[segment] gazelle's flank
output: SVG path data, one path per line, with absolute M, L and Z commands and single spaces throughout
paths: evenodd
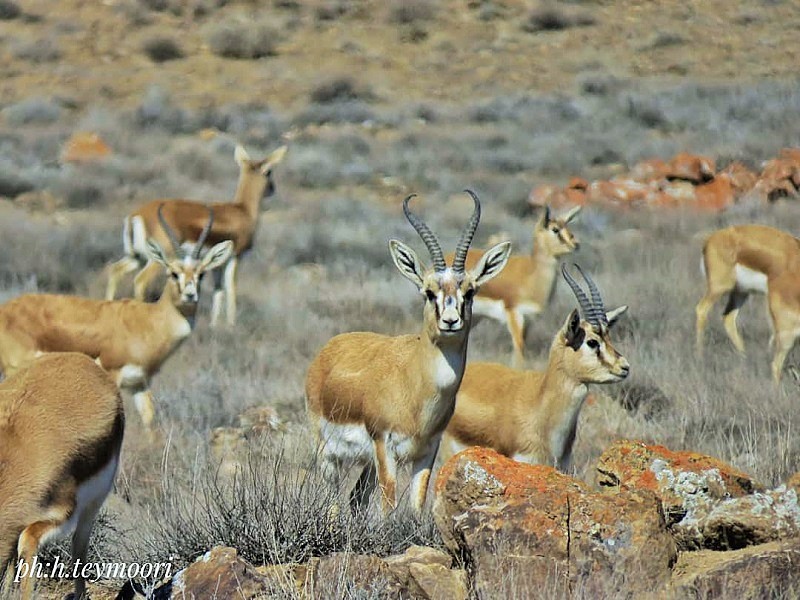
M 203 243 L 210 246 L 226 240 L 233 241 L 233 253 L 222 269 L 214 274 L 215 288 L 213 299 L 211 325 L 216 325 L 222 310 L 222 301 L 225 300 L 227 323 L 234 324 L 236 317 L 236 271 L 239 257 L 251 248 L 260 213 L 261 198 L 273 195 L 275 188 L 272 170 L 285 156 L 288 147 L 282 146 L 262 160 L 252 160 L 241 145 L 235 148 L 235 159 L 241 171 L 233 202 L 208 204 L 184 199 L 161 199 L 148 202 L 125 217 L 123 231 L 124 257 L 110 266 L 105 299 L 114 299 L 119 281 L 127 274 L 139 270 L 134 280 L 135 299 L 144 300 L 149 283 L 159 274 L 159 264 L 152 260 L 147 251 L 147 239 L 153 238 L 164 247 L 174 237 L 178 244 L 198 245 L 199 236 L 204 227 L 206 215 L 211 208 L 215 213 L 215 222 Z M 162 220 L 172 228 L 174 235 L 169 235 L 162 225 Z M 158 211 L 163 206 L 163 217 L 159 218 Z
M 466 447 L 474 445 L 489 447 L 518 461 L 552 465 L 563 471 L 569 470 L 579 414 L 587 394 L 587 383 L 612 383 L 625 379 L 629 372 L 629 362 L 614 348 L 608 330 L 628 308 L 623 306 L 606 313 L 600 294 L 591 278 L 583 274 L 590 291 L 591 300 L 562 266 L 562 273 L 578 299 L 583 318 L 574 309 L 552 342 L 547 368 L 544 372 L 518 370 L 494 363 L 469 363 L 457 397 L 455 413 L 446 430 L 443 451 L 448 457 Z
M 412 462 L 411 500 L 416 511 L 421 512 L 425 503 L 428 481 L 442 434 L 453 412 L 456 396 L 464 371 L 473 297 L 478 288 L 502 270 L 510 253 L 510 242 L 503 242 L 489 249 L 471 270 L 465 270 L 466 255 L 480 219 L 480 201 L 474 193 L 467 191 L 474 201 L 473 214 L 458 243 L 453 262 L 448 266 L 438 240 L 426 224 L 409 210 L 408 203 L 413 195 L 405 199 L 403 205 L 405 215 L 425 243 L 433 263 L 432 269 L 425 270 L 413 249 L 400 241 L 390 240 L 389 249 L 395 265 L 404 276 L 417 286 L 424 299 L 422 331 L 418 334 L 392 337 L 367 332 L 345 333 L 331 339 L 311 363 L 306 380 L 307 409 L 321 441 L 321 456 L 326 473 L 331 476 L 354 463 L 362 469 L 350 499 L 353 509 L 364 509 L 377 483 L 381 487 L 384 512 L 393 508 L 396 501 L 397 463 Z
M 482 287 L 474 301 L 473 312 L 476 317 L 488 317 L 506 324 L 512 339 L 515 364 L 520 365 L 524 362 L 524 343 L 527 320 L 545 309 L 549 303 L 555 288 L 558 263 L 558 258 L 575 251 L 580 245 L 567 226 L 582 209 L 579 205 L 560 217 L 552 218 L 549 207 L 545 207 L 534 228 L 532 251 L 530 255 L 515 255 L 510 257 L 504 271 L 491 282 Z M 477 262 L 479 255 L 476 251 L 469 251 L 466 264 L 469 268 Z
M 154 415 L 153 400 L 148 381 L 193 329 L 199 297 L 200 281 L 204 273 L 226 263 L 232 251 L 232 242 L 224 241 L 214 246 L 201 259 L 200 251 L 215 218 L 212 211 L 193 251 L 182 259 L 166 257 L 160 245 L 151 239 L 148 243 L 148 252 L 152 261 L 166 269 L 169 276 L 160 299 L 155 304 L 133 300 L 106 301 L 66 295 L 36 294 L 23 295 L 0 306 L 0 367 L 6 376 L 11 375 L 43 353 L 56 352 L 79 352 L 96 359 L 120 386 L 133 391 L 135 404 L 145 426 L 149 429 Z M 175 235 L 166 227 L 169 238 Z
M 6 567 L 6 583 L 12 585 L 17 566 L 16 557 L 30 564 L 39 547 L 47 540 L 56 537 L 72 536 L 72 557 L 85 563 L 90 534 L 97 514 L 112 486 L 117 469 L 124 428 L 123 406 L 118 391 L 106 373 L 89 358 L 78 353 L 60 353 L 42 357 L 0 384 L 0 577 Z M 23 599 L 32 598 L 35 578 L 25 576 L 20 582 Z M 85 580 L 79 577 L 75 582 L 75 599 L 84 598 Z
M 785 357 L 800 332 L 800 280 L 796 275 L 800 262 L 800 240 L 781 230 L 761 225 L 740 225 L 722 229 L 711 234 L 704 245 L 702 266 L 705 273 L 707 289 L 696 308 L 696 348 L 699 355 L 704 351 L 704 332 L 710 310 L 720 297 L 727 294 L 728 298 L 723 313 L 725 331 L 738 352 L 744 355 L 745 345 L 736 325 L 739 311 L 751 293 L 767 294 L 773 333 L 771 345 L 775 345 L 772 365 L 772 374 L 775 381 L 779 381 Z

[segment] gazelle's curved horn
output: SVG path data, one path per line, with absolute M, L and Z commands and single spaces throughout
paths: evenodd
M 464 272 L 467 254 L 480 220 L 481 212 L 480 201 L 478 197 L 472 190 L 466 189 L 465 192 L 472 198 L 474 205 L 473 212 L 470 219 L 463 232 L 456 248 L 452 266 L 452 269 L 457 272 Z
M 583 317 L 592 324 L 593 318 L 593 314 L 591 302 L 585 292 L 568 272 L 566 264 L 562 264 L 561 269 L 562 275 L 572 290 L 579 304 Z
M 213 208 L 208 207 L 209 215 L 208 221 L 199 236 L 194 248 L 192 256 L 195 260 L 199 259 L 203 247 L 213 225 L 214 217 Z
M 575 264 L 575 266 L 586 282 L 589 288 L 593 313 L 593 318 L 605 327 L 609 326 L 608 325 L 604 303 L 598 288 L 590 276 L 582 271 L 579 265 Z
M 411 194 L 403 200 L 403 210 L 407 219 L 417 232 L 426 246 L 433 262 L 434 269 L 437 271 L 444 271 L 447 267 L 443 252 L 438 240 L 434 234 L 424 221 L 412 212 L 408 206 L 409 201 L 417 195 Z
M 158 206 L 157 215 L 162 228 L 168 237 L 173 248 L 173 250 L 176 256 L 180 256 L 180 243 L 174 232 L 168 224 L 163 216 L 162 210 L 165 204 L 163 203 Z

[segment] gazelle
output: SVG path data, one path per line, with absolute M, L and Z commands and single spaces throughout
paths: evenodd
M 213 224 L 214 214 L 210 212 L 208 220 L 192 252 L 180 260 L 167 258 L 158 242 L 148 240 L 148 253 L 152 261 L 166 269 L 169 276 L 159 301 L 153 304 L 134 300 L 105 301 L 67 295 L 31 294 L 21 296 L 0 307 L 0 368 L 8 377 L 42 353 L 55 352 L 80 352 L 98 360 L 99 364 L 110 373 L 119 386 L 133 390 L 136 407 L 146 428 L 150 428 L 154 414 L 152 394 L 149 388 L 149 380 L 193 329 L 199 297 L 200 281 L 204 273 L 225 263 L 231 255 L 233 244 L 230 240 L 218 243 L 200 259 L 200 252 Z M 175 237 L 164 221 L 164 226 L 170 238 Z
M 579 414 L 587 394 L 587 384 L 619 382 L 629 375 L 629 362 L 614 348 L 608 331 L 628 307 L 622 306 L 607 313 L 599 292 L 593 281 L 578 268 L 589 287 L 590 299 L 562 265 L 562 273 L 580 304 L 582 319 L 577 310 L 572 311 L 552 342 L 547 367 L 544 372 L 518 370 L 494 363 L 469 363 L 456 399 L 456 410 L 446 430 L 443 450 L 447 457 L 469 446 L 476 445 L 489 447 L 517 461 L 552 465 L 562 471 L 569 470 Z
M 545 206 L 544 211 L 534 227 L 532 254 L 511 256 L 503 272 L 491 282 L 481 288 L 473 304 L 473 312 L 476 317 L 487 317 L 505 323 L 511 335 L 514 352 L 514 364 L 520 366 L 524 361 L 524 345 L 527 320 L 545 309 L 550 302 L 555 286 L 559 258 L 578 249 L 579 243 L 567 226 L 581 210 L 580 206 L 575 207 L 561 217 L 552 218 L 549 207 Z M 480 255 L 475 251 L 470 251 L 467 256 L 466 265 L 470 267 L 476 264 Z
M 772 377 L 778 383 L 786 356 L 800 331 L 800 299 L 796 290 L 800 291 L 800 283 L 795 275 L 800 264 L 800 240 L 781 230 L 761 225 L 740 225 L 722 229 L 711 234 L 704 245 L 702 263 L 707 285 L 706 293 L 696 307 L 696 347 L 699 355 L 703 352 L 703 336 L 709 312 L 718 299 L 727 293 L 728 298 L 723 314 L 725 331 L 738 352 L 744 354 L 745 346 L 737 326 L 737 317 L 749 294 L 753 292 L 767 294 L 773 333 L 771 344 L 775 351 L 772 363 Z
M 215 272 L 211 322 L 212 327 L 217 324 L 225 299 L 227 323 L 234 324 L 236 317 L 236 271 L 239 257 L 252 247 L 262 198 L 274 194 L 275 188 L 272 169 L 284 159 L 288 147 L 282 146 L 261 160 L 252 160 L 243 147 L 238 145 L 234 155 L 240 170 L 237 188 L 232 202 L 207 204 L 183 199 L 161 199 L 148 202 L 125 217 L 123 228 L 124 257 L 109 266 L 106 299 L 113 300 L 120 280 L 127 274 L 139 270 L 134 280 L 134 298 L 144 300 L 148 286 L 159 273 L 159 264 L 150 257 L 147 248 L 147 239 L 153 238 L 164 248 L 167 243 L 209 246 L 227 240 L 233 242 L 233 252 L 222 270 Z M 215 218 L 213 226 L 201 245 L 199 239 L 209 209 L 214 210 Z M 162 225 L 162 221 L 168 223 L 175 235 L 170 235 Z M 158 212 L 163 206 L 163 217 L 159 217 Z
M 474 201 L 473 215 L 461 236 L 452 263 L 448 266 L 437 238 L 424 222 L 410 211 L 408 204 L 413 195 L 404 199 L 403 208 L 406 217 L 425 243 L 433 263 L 432 269 L 425 269 L 412 249 L 400 241 L 390 240 L 389 249 L 396 268 L 417 287 L 424 300 L 422 332 L 417 334 L 392 337 L 366 332 L 345 333 L 332 338 L 313 360 L 308 370 L 305 387 L 309 416 L 321 440 L 321 456 L 326 475 L 331 476 L 350 464 L 358 464 L 362 471 L 349 499 L 354 510 L 364 508 L 378 482 L 382 493 L 384 513 L 395 506 L 397 467 L 398 462 L 412 462 L 411 500 L 416 511 L 421 513 L 426 499 L 428 481 L 441 436 L 453 412 L 456 394 L 463 376 L 471 321 L 473 296 L 479 288 L 502 270 L 510 252 L 510 242 L 500 243 L 488 250 L 471 270 L 465 270 L 466 255 L 480 219 L 480 201 L 473 192 L 467 191 Z
M 97 514 L 112 486 L 118 466 L 124 427 L 123 405 L 118 391 L 108 375 L 89 358 L 78 353 L 60 353 L 41 357 L 0 384 L 0 578 L 6 570 L 6 581 L 10 586 L 19 572 L 23 599 L 32 598 L 35 578 L 23 575 L 33 569 L 33 559 L 42 543 L 54 537 L 72 536 L 72 558 L 85 564 L 90 534 Z M 85 580 L 79 577 L 75 582 L 75 599 L 85 598 Z M 14 559 L 24 560 L 24 566 Z

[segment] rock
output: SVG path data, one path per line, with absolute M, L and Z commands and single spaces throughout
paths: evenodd
M 708 157 L 683 152 L 676 155 L 669 161 L 667 170 L 665 175 L 667 179 L 678 179 L 688 181 L 697 184 L 709 181 L 714 178 L 716 168 L 715 161 Z
M 596 482 L 598 486 L 650 491 L 655 493 L 661 501 L 668 525 L 676 523 L 686 515 L 689 505 L 701 502 L 740 497 L 759 491 L 763 491 L 764 487 L 739 470 L 715 458 L 692 452 L 676 452 L 659 445 L 648 445 L 639 441 L 617 440 L 601 456 L 596 467 Z
M 259 406 L 249 408 L 239 415 L 240 426 L 248 438 L 254 435 L 260 435 L 279 430 L 283 423 L 274 407 L 268 406 Z
M 239 557 L 235 548 L 217 546 L 213 548 L 188 567 L 175 574 L 171 581 L 157 589 L 153 595 L 157 598 L 184 600 L 202 600 L 208 598 L 235 598 L 246 599 L 277 594 L 285 595 L 286 591 L 275 579 L 259 573 L 253 565 Z
M 734 551 L 720 552 L 707 550 L 682 553 L 674 568 L 670 597 L 683 598 L 735 598 L 739 600 L 800 597 L 800 537 L 787 541 L 764 544 Z
M 417 598 L 405 588 L 386 563 L 378 557 L 342 552 L 320 558 L 314 569 L 311 598 L 323 600 L 360 596 L 378 599 L 409 599 Z
M 694 206 L 699 209 L 710 211 L 721 211 L 733 205 L 736 199 L 734 188 L 731 182 L 731 177 L 725 173 L 721 173 L 711 181 L 698 185 L 695 189 L 695 194 L 696 198 Z
M 403 583 L 405 588 L 416 597 L 423 598 L 427 600 L 466 600 L 468 593 L 468 582 L 466 572 L 460 569 L 452 569 L 452 559 L 449 554 L 437 549 L 412 545 L 404 554 L 386 558 L 385 562 L 397 579 Z
M 675 545 L 667 531 L 657 498 L 649 491 L 621 491 L 613 495 L 593 492 L 583 483 L 560 473 L 550 467 L 518 463 L 489 449 L 471 448 L 455 456 L 443 466 L 437 478 L 434 517 L 448 548 L 455 553 L 461 553 L 472 567 L 474 588 L 479 597 L 507 597 L 526 587 L 561 594 L 574 585 L 589 594 L 647 592 L 668 579 L 670 566 L 676 555 Z
M 62 162 L 77 162 L 77 163 L 98 161 L 112 154 L 111 148 L 107 145 L 97 133 L 87 132 L 76 132 L 67 141 L 62 151 L 61 158 Z
M 703 548 L 717 550 L 737 549 L 779 540 L 800 536 L 800 509 L 797 492 L 793 489 L 787 489 L 785 485 L 774 490 L 763 492 L 757 492 L 748 496 L 716 502 L 694 503 L 684 518 L 671 528 L 680 548 L 691 549 Z

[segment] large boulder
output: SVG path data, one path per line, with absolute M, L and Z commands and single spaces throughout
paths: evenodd
M 474 588 L 480 597 L 504 597 L 523 587 L 559 594 L 576 586 L 588 593 L 645 592 L 668 580 L 671 565 L 676 556 L 675 545 L 668 532 L 657 498 L 649 491 L 622 491 L 614 495 L 593 492 L 588 486 L 549 467 L 519 463 L 486 448 L 471 448 L 455 456 L 443 466 L 437 478 L 434 517 L 448 547 L 455 553 L 461 553 L 472 567 Z

